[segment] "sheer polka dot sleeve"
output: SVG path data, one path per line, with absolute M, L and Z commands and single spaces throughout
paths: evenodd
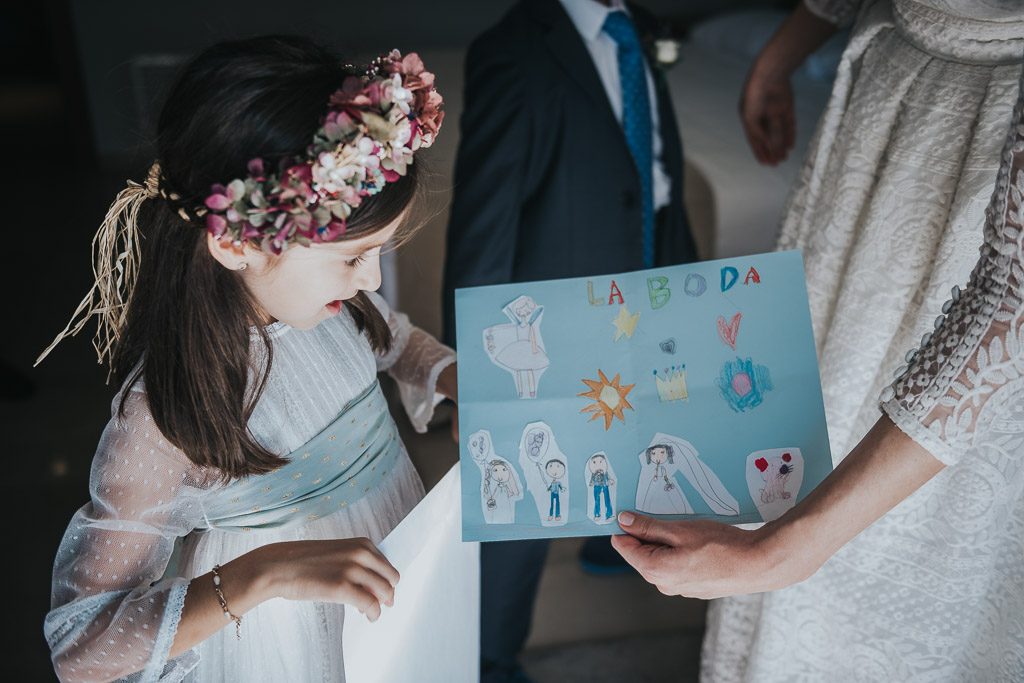
M 416 431 L 424 432 L 436 406 L 444 398 L 435 391 L 437 379 L 442 370 L 456 361 L 455 352 L 424 331 L 412 325 L 405 314 L 391 310 L 383 298 L 374 293 L 370 293 L 370 298 L 388 322 L 393 337 L 392 350 L 377 359 L 377 371 L 386 371 L 398 381 L 402 402 Z
M 128 398 L 125 416 L 114 415 L 103 433 L 91 468 L 90 501 L 75 514 L 58 549 L 53 576 L 51 609 L 43 625 L 56 672 L 61 681 L 106 681 L 128 677 L 133 681 L 179 681 L 195 663 L 197 657 L 190 651 L 168 662 L 168 654 L 177 629 L 188 581 L 181 578 L 162 579 L 177 538 L 191 532 L 202 515 L 202 496 L 209 487 L 206 470 L 197 467 L 162 437 L 150 414 L 144 393 L 134 392 Z M 113 403 L 116 412 L 120 396 Z
M 1024 393 L 1024 119 L 1024 72 L 993 196 L 987 211 L 981 257 L 963 294 L 957 287 L 935 322 L 935 331 L 922 339 L 922 347 L 907 353 L 907 365 L 897 371 L 897 381 L 882 393 L 882 408 L 900 428 L 947 465 L 954 464 L 987 430 L 1024 417 L 1019 406 Z M 1020 453 L 1020 445 L 1007 443 L 1000 446 Z

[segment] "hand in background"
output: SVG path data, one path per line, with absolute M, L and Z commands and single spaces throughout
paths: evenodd
M 789 151 L 795 145 L 795 111 L 793 90 L 788 76 L 777 76 L 763 75 L 754 70 L 748 76 L 743 89 L 739 106 L 742 125 L 749 145 L 759 163 L 774 166 L 786 159 Z
M 794 94 L 789 77 L 803 62 L 812 53 L 837 31 L 836 26 L 814 15 L 803 3 L 799 3 L 791 14 L 783 23 L 755 59 L 742 90 L 739 109 L 745 136 L 755 156 L 760 163 L 774 166 L 786 159 L 788 151 L 795 145 L 795 117 Z

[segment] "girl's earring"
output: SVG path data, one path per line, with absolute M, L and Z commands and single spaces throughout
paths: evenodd
M 246 262 L 242 262 L 237 266 L 237 270 L 241 271 L 247 269 L 247 264 Z

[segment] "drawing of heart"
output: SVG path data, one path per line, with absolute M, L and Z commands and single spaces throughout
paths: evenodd
M 674 338 L 670 338 L 661 342 L 659 346 L 664 353 L 669 354 L 674 354 L 676 349 L 676 343 Z
M 734 350 L 736 349 L 736 340 L 742 315 L 739 311 L 732 317 L 731 321 L 727 323 L 725 317 L 719 317 L 717 321 L 717 327 L 719 335 L 722 341 Z

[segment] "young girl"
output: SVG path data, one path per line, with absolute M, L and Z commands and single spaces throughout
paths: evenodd
M 383 57 L 364 73 L 301 38 L 268 37 L 215 45 L 191 61 L 171 91 L 158 123 L 157 159 L 144 186 L 133 184 L 118 197 L 97 237 L 97 285 L 78 310 L 100 315 L 99 358 L 110 352 L 113 373 L 122 386 L 93 462 L 89 503 L 76 513 L 58 550 L 45 629 L 57 675 L 64 681 L 142 680 L 343 681 L 343 603 L 355 605 L 373 621 L 391 601 L 398 573 L 374 547 L 424 495 L 388 410 L 375 375 L 385 369 L 400 383 L 402 399 L 417 429 L 424 431 L 438 393 L 456 398 L 454 354 L 370 293 L 380 285 L 379 253 L 410 235 L 405 220 L 417 189 L 415 151 L 432 143 L 441 123 L 440 98 L 417 55 Z

